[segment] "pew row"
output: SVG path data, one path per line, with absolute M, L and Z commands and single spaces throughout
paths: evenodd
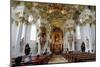
M 46 55 L 39 55 L 41 56 L 36 56 L 32 57 L 32 64 L 36 65 L 43 64 L 47 64 L 50 58 L 50 56 Z
M 18 59 L 16 63 L 16 58 L 11 58 L 11 62 L 12 66 L 19 66 L 32 65 L 36 65 L 43 64 L 47 64 L 51 56 L 52 55 L 39 55 L 35 56 L 31 56 L 31 59 L 29 60 L 32 60 L 26 63 L 23 61 L 24 56 L 23 55 L 21 60 L 19 60 L 18 56 L 17 59 Z
M 95 61 L 96 59 L 96 54 L 94 53 L 89 53 L 83 52 L 85 53 L 81 52 L 76 52 L 78 53 L 71 52 L 73 53 L 67 53 L 63 54 L 64 58 L 65 58 L 69 61 L 67 62 L 82 62 L 91 61 Z

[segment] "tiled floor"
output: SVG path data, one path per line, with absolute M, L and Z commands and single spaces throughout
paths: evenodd
M 53 55 L 48 63 L 64 63 L 69 61 L 67 60 L 62 56 L 60 55 Z

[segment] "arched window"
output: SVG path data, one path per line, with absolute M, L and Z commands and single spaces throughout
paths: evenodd
M 30 40 L 34 40 L 35 42 L 36 38 L 36 26 L 37 25 L 33 24 L 32 23 L 31 32 Z

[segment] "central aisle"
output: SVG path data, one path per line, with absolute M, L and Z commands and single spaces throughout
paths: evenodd
M 48 63 L 64 63 L 69 61 L 67 60 L 61 55 L 53 55 Z

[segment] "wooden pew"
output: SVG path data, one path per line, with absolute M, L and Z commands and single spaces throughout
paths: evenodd
M 95 54 L 87 53 L 80 53 L 82 54 L 78 54 L 76 57 L 76 61 L 84 62 L 85 61 L 93 61 L 94 60 L 95 62 L 96 56 Z
M 50 58 L 50 55 L 41 55 L 37 56 L 33 56 L 31 57 L 32 61 L 28 63 L 24 63 L 24 61 L 21 61 L 21 65 L 19 66 L 32 65 L 36 65 L 43 64 L 47 64 Z M 11 62 L 12 66 L 16 66 L 15 62 L 15 58 L 11 58 Z
M 80 62 L 91 61 L 95 61 L 96 57 L 96 54 L 89 53 L 83 52 L 85 53 L 81 52 L 70 52 L 72 53 L 67 53 L 63 55 L 65 59 L 66 58 L 69 62 Z
M 32 63 L 35 65 L 43 64 L 47 64 L 50 58 L 50 56 L 46 55 L 42 55 L 38 56 L 32 57 Z

